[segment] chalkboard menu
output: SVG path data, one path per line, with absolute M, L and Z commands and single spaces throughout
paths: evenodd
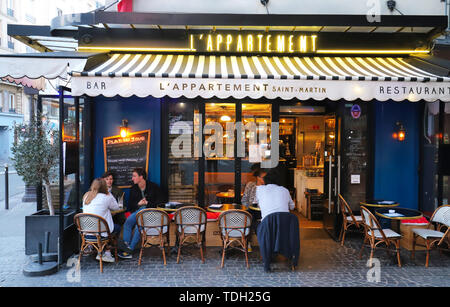
M 148 130 L 131 133 L 127 137 L 123 138 L 120 136 L 107 137 L 103 139 L 104 149 L 105 171 L 110 171 L 114 173 L 114 185 L 121 187 L 130 187 L 132 183 L 131 180 L 133 169 L 139 167 L 143 168 L 148 172 L 148 162 L 151 131 L 149 130 Z

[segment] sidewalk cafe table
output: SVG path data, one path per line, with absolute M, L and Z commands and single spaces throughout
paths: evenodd
M 111 215 L 114 215 L 125 212 L 126 210 L 126 208 L 120 208 L 122 209 L 115 210 L 111 210 Z
M 387 208 L 383 208 L 375 209 L 375 211 L 376 215 L 382 218 L 392 220 L 396 222 L 395 224 L 395 228 L 393 230 L 399 233 L 400 233 L 400 221 L 408 219 L 408 220 L 412 220 L 421 218 L 423 215 L 420 211 L 412 209 L 406 208 L 401 208 L 397 207 L 393 209 Z
M 370 199 L 360 203 L 361 206 L 365 206 L 370 212 L 376 216 L 375 210 L 379 208 L 389 208 L 391 209 L 395 207 L 399 206 L 399 203 L 395 201 L 387 200 L 374 199 Z M 390 221 L 385 219 L 382 219 L 378 218 L 379 221 L 383 229 L 384 228 L 389 228 L 390 226 Z
M 233 201 L 235 197 L 235 195 L 234 191 L 227 191 L 225 192 L 220 192 L 216 193 L 216 196 L 219 201 L 222 200 L 229 201 Z M 243 192 L 241 192 L 241 197 L 243 196 Z
M 383 200 L 367 200 L 364 202 L 360 202 L 360 205 L 367 207 L 367 209 L 373 213 L 376 207 L 377 208 L 391 208 L 399 206 L 399 203 L 395 201 Z
M 233 204 L 227 203 L 229 204 L 224 204 L 212 205 L 208 206 L 207 210 L 211 212 L 221 213 L 222 212 L 234 209 L 246 210 L 245 206 L 243 206 L 239 204 Z

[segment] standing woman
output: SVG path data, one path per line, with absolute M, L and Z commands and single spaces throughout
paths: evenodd
M 96 178 L 92 183 L 90 189 L 83 197 L 83 213 L 94 214 L 100 216 L 105 219 L 112 234 L 120 234 L 120 225 L 114 223 L 112 218 L 111 211 L 118 210 L 119 206 L 116 200 L 108 190 L 105 180 L 101 178 Z M 102 261 L 109 262 L 115 262 L 114 256 L 113 258 L 109 249 L 107 249 L 102 256 Z M 100 261 L 100 254 L 98 254 L 96 259 Z

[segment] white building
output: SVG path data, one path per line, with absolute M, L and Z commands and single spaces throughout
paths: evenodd
M 104 0 L 80 0 L 76 1 L 64 0 L 0 0 L 0 54 L 13 53 L 27 53 L 36 52 L 35 50 L 7 35 L 8 24 L 42 25 L 46 25 L 50 24 L 52 19 L 60 15 L 92 11 L 104 5 Z M 33 100 L 35 96 L 26 94 L 23 86 L 18 85 L 0 80 L 0 163 L 7 162 L 10 154 L 10 145 L 13 140 L 13 133 L 10 129 L 15 121 L 17 123 L 29 120 L 30 113 L 33 109 Z

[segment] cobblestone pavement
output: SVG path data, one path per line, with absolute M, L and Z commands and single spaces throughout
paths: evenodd
M 12 208 L 10 212 L 0 211 L 0 251 L 0 286 L 6 287 L 27 286 L 35 286 L 50 287 L 54 286 L 75 287 L 110 286 L 191 287 L 210 287 L 216 285 L 227 287 L 300 287 L 314 287 L 329 286 L 333 287 L 372 286 L 386 287 L 419 286 L 450 286 L 450 256 L 444 253 L 441 257 L 437 251 L 432 252 L 429 268 L 425 268 L 425 253 L 417 252 L 415 261 L 410 260 L 408 251 L 402 250 L 403 267 L 397 267 L 393 253 L 389 257 L 384 250 L 377 250 L 374 255 L 380 262 L 380 282 L 369 282 L 367 276 L 372 277 L 371 268 L 366 265 L 369 253 L 367 248 L 361 261 L 358 256 L 362 237 L 358 234 L 349 234 L 344 247 L 334 241 L 321 229 L 301 229 L 301 252 L 299 265 L 296 271 L 291 271 L 286 262 L 280 256 L 272 266 L 272 272 L 265 273 L 256 247 L 250 255 L 250 268 L 246 269 L 244 255 L 239 252 L 229 256 L 223 269 L 220 268 L 220 248 L 207 248 L 205 264 L 201 263 L 198 249 L 188 247 L 182 254 L 180 264 L 176 264 L 176 254 L 167 258 L 167 266 L 163 265 L 161 253 L 156 247 L 145 250 L 142 266 L 137 265 L 138 252 L 133 259 L 125 260 L 120 259 L 118 263 L 104 263 L 104 274 L 99 273 L 99 265 L 94 256 L 82 257 L 79 282 L 75 273 L 75 266 L 64 265 L 56 274 L 43 277 L 25 277 L 22 273 L 22 268 L 27 259 L 24 254 L 23 221 L 14 215 L 20 216 L 32 211 L 34 205 L 27 204 L 22 207 Z M 5 230 L 4 223 L 8 225 L 11 220 L 20 231 Z

